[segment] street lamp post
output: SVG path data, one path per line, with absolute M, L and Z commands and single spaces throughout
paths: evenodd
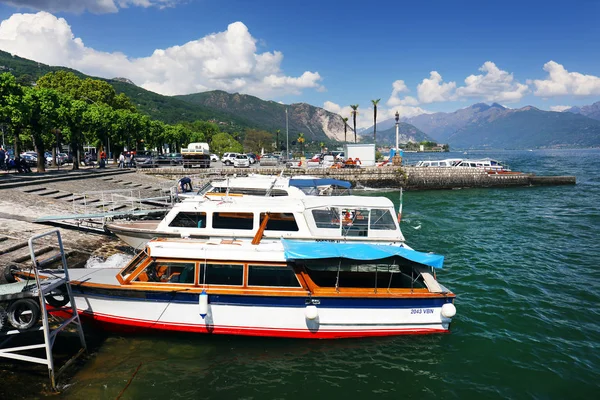
M 399 154 L 399 113 L 397 110 L 395 114 L 395 119 L 396 137 L 395 150 L 392 162 L 394 166 L 400 166 L 402 160 Z
M 285 156 L 286 162 L 289 158 L 289 138 L 288 119 L 288 111 L 287 107 L 285 111 L 286 113 L 286 158 Z
M 52 130 L 52 131 L 56 137 L 56 149 L 55 154 L 53 158 L 53 162 L 56 163 L 58 171 L 60 171 L 60 161 L 59 156 L 60 150 L 61 130 L 57 128 L 53 129 Z

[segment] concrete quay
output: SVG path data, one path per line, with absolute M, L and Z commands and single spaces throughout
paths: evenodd
M 387 188 L 403 188 L 409 190 L 430 190 L 464 188 L 508 187 L 554 185 L 576 185 L 576 176 L 538 176 L 534 174 L 521 173 L 501 174 L 490 174 L 482 170 L 469 169 L 418 167 L 407 166 L 405 167 L 373 167 L 332 169 L 314 168 L 254 167 L 247 169 L 238 169 L 231 167 L 200 169 L 186 169 L 179 167 L 173 167 L 145 169 L 137 169 L 138 173 L 163 176 L 173 179 L 183 176 L 193 176 L 196 180 L 217 179 L 235 175 L 240 176 L 246 175 L 251 173 L 273 175 L 278 175 L 283 171 L 284 175 L 308 175 L 350 181 L 354 187 Z

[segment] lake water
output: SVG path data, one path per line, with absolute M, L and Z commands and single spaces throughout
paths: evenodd
M 420 251 L 432 251 L 447 256 L 444 268 L 437 278 L 456 293 L 457 314 L 449 334 L 444 335 L 317 341 L 169 334 L 149 336 L 106 336 L 84 367 L 76 373 L 61 396 L 68 399 L 115 399 L 138 370 L 121 399 L 201 399 L 449 398 L 472 399 L 491 398 L 582 399 L 597 398 L 600 387 L 600 249 L 600 150 L 544 150 L 469 153 L 469 158 L 490 157 L 506 162 L 513 170 L 548 175 L 577 175 L 577 186 L 536 187 L 409 192 L 404 193 L 404 212 L 401 226 L 409 245 Z M 408 154 L 404 158 L 410 162 L 422 159 L 468 157 L 461 154 Z M 386 193 L 394 201 L 398 202 L 398 193 Z

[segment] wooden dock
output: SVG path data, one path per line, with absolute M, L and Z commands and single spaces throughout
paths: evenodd
M 138 169 L 138 173 L 162 175 L 175 179 L 184 176 L 194 176 L 197 180 L 210 179 L 223 179 L 232 175 L 242 176 L 250 173 L 255 174 L 278 175 L 283 172 L 285 176 L 294 175 L 308 175 L 350 181 L 354 187 L 359 186 L 374 188 L 402 188 L 410 190 L 426 190 L 468 188 L 505 187 L 555 185 L 576 185 L 576 176 L 538 176 L 534 174 L 522 173 L 500 174 L 490 174 L 482 170 L 470 169 L 417 167 L 407 166 L 405 167 L 378 167 L 330 169 L 315 168 L 307 169 L 303 168 L 291 169 L 282 167 L 241 169 L 227 168 L 191 169 L 175 168 Z

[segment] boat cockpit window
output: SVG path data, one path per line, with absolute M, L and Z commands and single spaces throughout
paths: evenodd
M 294 216 L 293 213 L 270 213 L 265 230 L 270 231 L 299 231 L 299 229 Z M 266 213 L 260 213 L 260 224 L 262 225 L 263 221 L 265 217 Z
M 225 186 L 221 187 L 215 187 L 210 190 L 210 193 L 219 193 L 226 194 L 224 193 L 235 194 L 249 195 L 258 196 L 266 196 L 268 192 L 270 197 L 288 196 L 288 192 L 284 190 L 278 189 L 272 189 L 268 191 L 268 189 L 260 188 L 251 188 L 229 187 L 229 188 Z
M 231 229 L 252 230 L 253 228 L 254 217 L 253 213 L 229 213 L 218 212 L 213 214 L 213 220 L 212 227 L 216 229 Z
M 248 286 L 255 286 L 278 287 L 301 287 L 301 286 L 294 272 L 291 267 L 253 265 L 249 265 L 248 270 Z
M 205 212 L 179 212 L 168 225 L 171 227 L 200 228 L 206 228 L 207 221 Z
M 243 286 L 244 265 L 230 264 L 203 264 L 200 273 L 200 278 L 199 280 L 200 284 L 229 285 L 236 285 Z
M 376 288 L 384 290 L 390 288 L 427 288 L 422 277 L 407 261 L 396 258 L 384 259 L 367 263 L 361 263 L 352 260 L 336 259 L 313 260 L 303 264 L 309 276 L 315 284 L 321 287 L 356 288 Z
M 342 209 L 342 234 L 345 236 L 351 236 L 364 237 L 368 236 L 369 213 L 369 209 Z
M 147 258 L 147 255 L 143 250 L 136 255 L 120 273 L 120 276 L 126 280 L 127 276 L 134 272 Z
M 154 260 L 132 281 L 137 282 L 175 283 L 178 284 L 194 284 L 195 273 L 195 263 L 191 262 L 175 262 L 158 260 Z
M 384 209 L 371 209 L 371 218 L 369 228 L 372 230 L 396 230 L 396 226 L 392 215 L 390 210 Z
M 340 212 L 338 208 L 332 207 L 333 208 L 321 209 L 316 209 L 312 211 L 312 214 L 316 224 L 317 228 L 336 229 L 340 229 Z

